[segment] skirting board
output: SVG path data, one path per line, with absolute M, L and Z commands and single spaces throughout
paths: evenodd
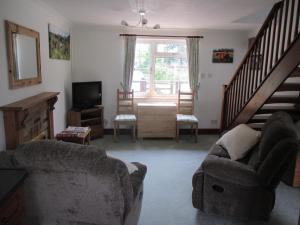
M 220 130 L 218 129 L 198 129 L 198 134 L 219 134 L 220 132 Z M 180 135 L 189 135 L 191 134 L 191 130 L 189 129 L 180 129 Z M 131 134 L 132 132 L 132 130 L 130 129 L 120 129 L 120 134 Z M 113 129 L 104 129 L 104 135 L 113 135 Z

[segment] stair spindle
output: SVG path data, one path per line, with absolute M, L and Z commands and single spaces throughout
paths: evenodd
M 300 30 L 299 26 L 300 16 L 300 1 L 298 1 L 297 8 L 296 17 L 295 15 L 296 19 L 294 33 L 294 37 L 295 39 L 298 34 Z
M 282 25 L 283 15 L 283 7 L 282 7 L 279 9 L 278 24 L 279 22 L 278 27 L 277 39 L 276 52 L 276 57 L 275 61 L 279 61 L 278 60 L 280 57 L 279 53 L 280 54 L 279 48 L 280 49 L 281 32 Z
M 291 4 L 290 15 L 289 25 L 290 24 L 289 28 L 288 37 L 288 47 L 291 44 L 292 38 L 293 20 L 294 16 L 294 12 L 295 0 L 291 0 Z
M 275 45 L 276 41 L 275 43 L 276 33 L 277 25 L 276 21 L 278 20 L 276 20 L 278 13 L 278 12 L 277 10 L 271 24 L 273 24 L 272 28 L 273 27 L 272 37 L 271 52 L 270 59 L 269 70 L 271 71 L 272 68 L 274 64 L 273 65 L 274 59 L 274 46 L 277 46 Z
M 285 6 L 285 13 L 284 18 L 283 31 L 281 51 L 281 54 L 280 55 L 282 56 L 285 50 L 286 35 L 285 35 L 287 31 L 288 14 L 289 8 L 289 0 L 286 0 L 285 3 L 286 3 Z

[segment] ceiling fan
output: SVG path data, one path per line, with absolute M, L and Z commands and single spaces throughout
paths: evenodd
M 136 5 L 137 9 L 136 13 L 137 12 L 139 16 L 139 20 L 137 24 L 138 25 L 129 25 L 129 23 L 127 21 L 123 20 L 121 21 L 121 25 L 123 26 L 140 28 L 155 29 L 160 29 L 160 24 L 157 24 L 152 27 L 147 26 L 148 22 L 148 19 L 146 19 L 146 14 L 147 12 L 144 7 L 144 3 L 143 0 L 136 0 Z

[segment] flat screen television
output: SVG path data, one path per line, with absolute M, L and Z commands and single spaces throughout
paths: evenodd
M 73 104 L 73 108 L 82 109 L 91 108 L 95 106 L 96 105 L 101 105 L 102 103 L 102 83 L 101 81 L 97 81 L 95 82 L 76 82 L 72 83 Z

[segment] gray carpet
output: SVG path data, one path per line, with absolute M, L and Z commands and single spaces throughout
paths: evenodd
M 297 225 L 300 206 L 300 189 L 290 187 L 282 183 L 277 189 L 277 196 L 276 203 L 269 222 L 248 222 L 238 221 L 231 218 L 226 218 L 213 215 L 207 215 L 193 208 L 191 198 L 192 188 L 191 183 L 193 174 L 205 157 L 210 146 L 219 137 L 212 135 L 200 135 L 196 145 L 189 136 L 184 136 L 179 144 L 172 140 L 140 140 L 133 144 L 128 136 L 121 136 L 120 140 L 116 143 L 112 141 L 112 136 L 107 136 L 103 139 L 97 139 L 91 143 L 108 150 L 110 154 L 128 161 L 137 161 L 146 164 L 148 168 L 148 172 L 145 179 L 145 188 L 142 212 L 140 218 L 139 225 L 240 225 L 244 224 L 251 225 Z

